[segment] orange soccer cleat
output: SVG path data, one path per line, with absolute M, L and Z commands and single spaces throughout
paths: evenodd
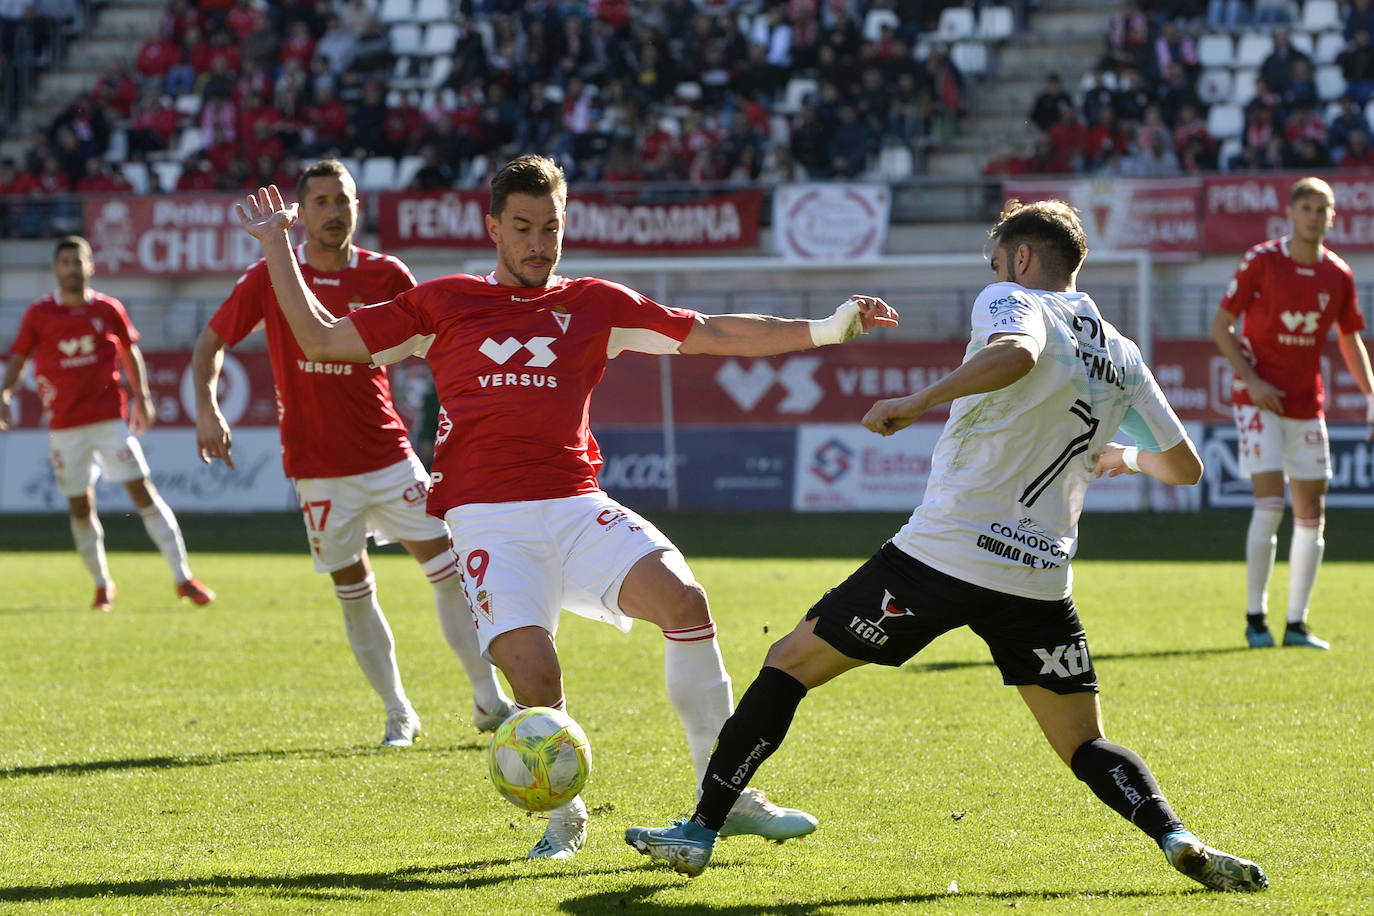
M 104 586 L 100 586 L 96 588 L 94 599 L 91 606 L 93 610 L 104 612 L 111 612 L 113 609 L 113 601 L 116 595 L 115 585 L 111 582 Z
M 215 600 L 216 594 L 193 577 L 175 586 L 178 597 L 188 598 L 195 604 L 199 606 L 207 605 Z

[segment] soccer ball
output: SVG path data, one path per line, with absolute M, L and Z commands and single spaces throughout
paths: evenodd
M 495 731 L 489 751 L 489 771 L 492 782 L 501 795 L 520 808 L 531 811 L 546 811 L 560 807 L 569 802 L 581 791 L 591 773 L 591 752 L 589 742 L 581 727 L 563 711 L 547 707 L 532 707 L 519 712 L 504 721 Z

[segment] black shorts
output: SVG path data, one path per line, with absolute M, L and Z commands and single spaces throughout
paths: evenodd
M 929 567 L 889 542 L 843 583 L 827 592 L 806 614 L 806 620 L 816 619 L 814 632 L 842 654 L 871 663 L 900 666 L 944 632 L 966 625 L 984 640 L 1007 685 L 1038 685 L 1061 694 L 1099 690 L 1083 629 L 1071 598 L 1044 600 L 1020 597 L 973 585 Z

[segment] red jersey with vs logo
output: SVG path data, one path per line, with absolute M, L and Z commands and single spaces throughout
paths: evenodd
M 1221 303 L 1222 308 L 1243 318 L 1242 339 L 1261 378 L 1283 391 L 1284 417 L 1307 420 L 1323 415 L 1324 389 L 1320 373 L 1320 356 L 1333 322 L 1345 334 L 1364 328 L 1351 270 L 1337 254 L 1323 247 L 1315 264 L 1305 265 L 1292 260 L 1286 238 L 1267 241 L 1248 250 Z M 1239 404 L 1253 404 L 1238 378 L 1233 384 L 1232 400 Z
M 140 339 L 121 302 L 93 290 L 85 306 L 64 306 L 54 293 L 28 307 L 10 351 L 15 357 L 32 357 L 38 394 L 49 415 L 50 429 L 64 429 L 127 417 L 126 392 L 119 382 L 119 349 L 129 347 Z
M 333 478 L 371 472 L 404 460 L 412 451 L 404 422 L 395 409 L 386 370 L 353 363 L 327 363 L 307 360 L 277 302 L 265 262 L 260 260 L 238 280 L 233 290 L 208 324 L 231 347 L 261 326 L 265 331 L 275 385 L 285 473 L 295 479 Z M 318 271 L 305 262 L 303 246 L 297 246 L 297 260 L 307 286 L 332 316 L 343 317 L 362 304 L 384 302 L 416 284 L 407 266 L 393 257 L 355 247 L 349 266 L 338 272 Z
M 622 285 L 595 278 L 568 279 L 554 276 L 544 289 L 499 285 L 491 278 L 457 274 L 424 283 L 387 304 L 357 310 L 350 316 L 377 365 L 417 355 L 427 358 L 446 417 L 440 424 L 428 511 L 441 517 L 454 505 L 556 498 L 596 491 L 601 455 L 588 424 L 590 397 L 609 359 L 626 350 L 650 353 L 674 353 L 696 324 L 697 312 L 663 306 Z

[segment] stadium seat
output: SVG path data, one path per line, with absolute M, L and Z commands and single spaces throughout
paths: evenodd
M 1231 67 L 1234 61 L 1235 51 L 1234 42 L 1228 34 L 1219 33 L 1205 35 L 1198 40 L 1196 47 L 1200 65 L 1205 68 Z
M 1315 72 L 1315 80 L 1318 98 L 1322 101 L 1328 101 L 1337 99 L 1345 92 L 1346 81 L 1339 67 L 1333 64 L 1318 67 Z
M 427 88 L 436 88 L 447 81 L 452 72 L 452 55 L 444 54 L 431 59 L 428 68 L 420 81 L 421 86 Z
M 1364 114 L 1366 122 L 1370 125 L 1371 132 L 1374 132 L 1374 99 L 1369 100 L 1364 107 Z
M 819 82 L 813 78 L 794 76 L 787 83 L 780 101 L 775 107 L 778 112 L 784 114 L 793 114 L 800 110 L 807 97 L 817 92 L 819 88 Z
M 456 44 L 458 33 L 458 26 L 452 22 L 436 22 L 425 27 L 421 54 L 428 56 L 451 56 Z
M 1273 51 L 1274 47 L 1272 36 L 1266 32 L 1249 31 L 1242 35 L 1237 46 L 1235 58 L 1235 66 L 1258 68 Z
M 128 158 L 128 139 L 127 130 L 123 127 L 115 127 L 110 131 L 109 144 L 103 158 L 106 162 L 119 163 Z
M 915 158 L 909 147 L 899 142 L 891 141 L 882 146 L 873 170 L 873 178 L 880 181 L 893 182 L 905 181 L 911 178 L 915 172 Z
M 392 53 L 398 56 L 410 56 L 422 54 L 422 29 L 418 24 L 409 22 L 392 25 L 389 32 Z
M 1218 153 L 1218 168 L 1222 171 L 1229 171 L 1231 160 L 1241 155 L 1244 149 L 1242 140 L 1238 137 L 1230 137 L 1221 142 Z
M 1237 104 L 1243 106 L 1247 104 L 1256 96 L 1256 82 L 1258 78 L 1258 70 L 1253 68 L 1243 68 L 1233 71 L 1232 92 L 1232 101 Z
M 414 11 L 414 19 L 420 23 L 450 22 L 452 17 L 449 0 L 417 0 Z
M 203 149 L 201 130 L 197 127 L 185 127 L 178 133 L 172 153 L 176 159 L 183 160 Z
M 986 45 L 982 41 L 972 40 L 955 42 L 951 47 L 949 53 L 949 59 L 960 72 L 966 75 L 975 75 L 980 76 L 986 73 L 988 69 L 988 54 Z
M 963 7 L 947 7 L 941 11 L 936 31 L 936 36 L 940 41 L 953 42 L 969 39 L 975 35 L 975 22 L 973 10 Z
M 1209 110 L 1207 120 L 1207 130 L 1216 140 L 1223 140 L 1240 137 L 1244 131 L 1245 115 L 1241 105 L 1233 103 L 1214 104 Z
M 1319 66 L 1334 63 L 1346 44 L 1343 33 L 1339 31 L 1326 31 L 1319 34 L 1312 55 L 1314 63 Z
M 1233 86 L 1233 79 L 1231 70 L 1227 68 L 1211 68 L 1203 70 L 1198 79 L 1197 88 L 1198 97 L 1203 103 L 1208 105 L 1232 100 Z
M 894 10 L 878 7 L 874 7 L 866 13 L 861 30 L 862 36 L 865 41 L 874 42 L 881 38 L 882 28 L 886 25 L 895 31 L 900 25 L 900 20 Z
M 418 155 L 410 155 L 399 158 L 396 165 L 395 187 L 399 189 L 407 187 L 419 170 L 423 167 L 424 161 L 423 157 Z
M 200 113 L 202 99 L 200 95 L 196 93 L 184 93 L 176 97 L 174 101 L 174 108 L 181 115 L 189 117 L 195 117 Z
M 151 169 L 157 175 L 159 189 L 165 192 L 174 192 L 182 171 L 182 164 L 176 161 L 166 160 L 151 163 Z
M 353 177 L 356 183 L 358 180 L 362 169 L 361 160 L 355 157 L 339 157 L 339 160 Z
M 381 0 L 377 13 L 377 18 L 382 24 L 391 25 L 413 21 L 415 17 L 413 0 Z
M 143 162 L 131 160 L 113 167 L 121 172 L 136 194 L 145 195 L 150 192 L 150 179 L 147 165 Z
M 357 182 L 359 190 L 372 191 L 392 190 L 396 187 L 397 175 L 397 169 L 396 160 L 389 156 L 372 156 L 363 161 L 361 172 Z
M 465 168 L 464 173 L 460 179 L 460 186 L 468 188 L 477 187 L 485 176 L 489 166 L 487 157 L 481 153 L 473 157 Z
M 1301 24 L 1302 29 L 1309 32 L 1318 32 L 1331 29 L 1338 29 L 1342 27 L 1342 21 L 1337 0 L 1305 0 L 1302 11 Z
M 989 6 L 983 8 L 978 18 L 977 27 L 977 37 L 985 41 L 997 42 L 1011 38 L 1015 32 L 1015 18 L 1012 9 L 1007 6 Z
M 1302 52 L 1310 57 L 1314 51 L 1314 43 L 1311 33 L 1298 31 L 1290 33 L 1290 43 L 1292 47 Z

